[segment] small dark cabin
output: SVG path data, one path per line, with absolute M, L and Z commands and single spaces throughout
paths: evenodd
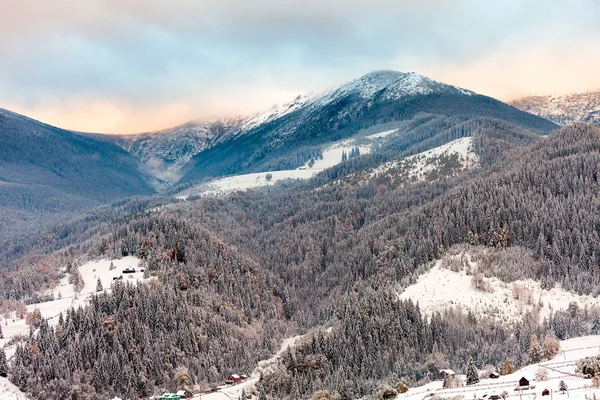
M 528 380 L 524 377 L 522 377 L 519 381 L 519 386 L 522 387 L 529 386 L 530 384 L 529 380 Z

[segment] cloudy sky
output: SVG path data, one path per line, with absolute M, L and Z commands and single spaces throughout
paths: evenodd
M 2 0 L 0 7 L 0 106 L 66 128 L 92 132 L 123 133 L 153 130 L 172 126 L 190 119 L 209 119 L 253 112 L 290 99 L 301 93 L 313 93 L 328 89 L 373 70 L 384 69 L 419 72 L 432 78 L 506 100 L 528 94 L 551 94 L 600 89 L 600 1 L 591 0 L 175 0 Z

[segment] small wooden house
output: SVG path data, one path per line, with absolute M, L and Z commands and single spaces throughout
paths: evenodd
M 453 370 L 449 369 L 443 369 L 439 371 L 441 377 L 444 379 L 449 376 L 455 376 L 456 374 Z
M 501 376 L 499 374 L 495 372 L 491 372 L 489 375 L 489 378 L 492 379 L 497 379 Z
M 542 396 L 548 396 L 550 395 L 550 391 L 548 389 L 544 389 L 542 392 Z
M 135 273 L 136 272 L 135 268 L 131 267 L 127 268 L 126 268 L 122 270 L 122 273 L 125 274 Z
M 226 381 L 227 384 L 236 384 L 241 382 L 242 380 L 242 379 L 239 375 L 235 374 L 233 374 L 229 376 Z
M 529 387 L 530 385 L 530 384 L 529 380 L 524 377 L 522 377 L 519 381 L 519 386 L 522 387 Z

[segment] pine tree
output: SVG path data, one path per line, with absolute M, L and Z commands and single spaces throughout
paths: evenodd
M 1 325 L 0 326 L 0 339 L 4 339 L 3 331 Z
M 96 292 L 100 292 L 103 291 L 103 286 L 101 282 L 100 278 L 97 279 Z
M 8 373 L 8 365 L 6 356 L 5 352 L 3 348 L 0 348 L 0 376 L 3 377 L 7 377 Z
M 467 379 L 467 385 L 472 385 L 478 383 L 479 383 L 480 379 L 479 378 L 478 370 L 472 358 L 469 358 L 467 369 L 467 375 L 466 373 Z
M 561 380 L 559 384 L 559 390 L 564 393 L 565 392 L 566 392 L 568 388 L 567 387 L 566 383 L 563 381 L 565 380 Z

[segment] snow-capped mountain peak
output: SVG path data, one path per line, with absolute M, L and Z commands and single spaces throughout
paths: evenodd
M 328 103 L 340 98 L 354 93 L 364 99 L 369 99 L 381 92 L 384 100 L 396 100 L 404 97 L 411 96 L 426 95 L 436 93 L 461 94 L 466 95 L 473 95 L 473 92 L 448 85 L 439 82 L 414 72 L 410 72 L 406 73 L 392 70 L 382 70 L 369 73 L 329 92 L 316 100 L 319 105 Z

